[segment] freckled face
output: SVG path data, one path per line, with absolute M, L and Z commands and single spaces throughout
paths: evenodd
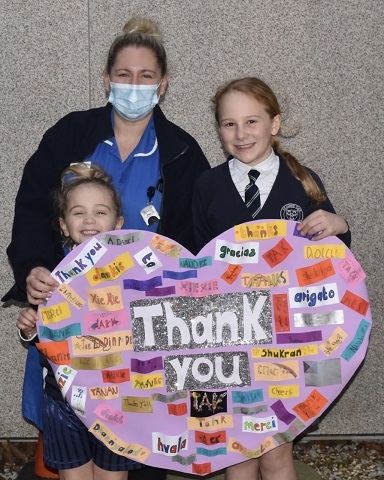
M 245 164 L 251 166 L 255 166 L 268 158 L 271 152 L 271 136 L 277 134 L 279 130 L 282 118 L 278 115 L 271 119 L 263 104 L 251 96 L 241 92 L 231 91 L 223 96 L 220 101 L 218 109 L 219 121 L 219 129 L 223 145 L 227 152 Z
M 100 233 L 121 228 L 123 224 L 123 218 L 117 215 L 115 206 L 110 192 L 105 188 L 98 185 L 85 184 L 75 187 L 69 194 L 67 204 L 67 208 L 63 218 L 60 218 L 60 225 L 63 232 L 66 237 L 70 237 L 77 245 Z

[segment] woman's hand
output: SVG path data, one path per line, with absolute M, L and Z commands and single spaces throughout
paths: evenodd
M 36 323 L 38 319 L 37 312 L 33 308 L 29 307 L 20 311 L 19 316 L 16 323 L 17 328 L 21 331 L 26 340 L 28 339 L 36 333 Z
M 59 284 L 50 274 L 51 272 L 47 269 L 43 267 L 34 267 L 30 272 L 26 280 L 26 284 L 27 296 L 29 303 L 33 305 L 38 305 L 44 303 L 45 299 L 51 297 L 53 290 L 59 286 Z
M 349 228 L 347 223 L 340 215 L 322 210 L 317 210 L 305 218 L 298 227 L 299 232 L 304 236 L 308 235 L 312 237 L 311 240 L 315 241 L 320 240 L 329 236 L 334 236 L 345 233 L 347 232 Z

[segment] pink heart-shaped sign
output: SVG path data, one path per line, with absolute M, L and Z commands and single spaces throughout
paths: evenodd
M 202 475 L 257 457 L 283 443 L 291 441 L 319 417 L 340 394 L 364 358 L 371 328 L 370 308 L 362 269 L 347 247 L 335 236 L 317 242 L 299 236 L 296 223 L 280 220 L 266 220 L 236 226 L 213 240 L 195 257 L 172 240 L 149 232 L 126 230 L 101 234 L 74 249 L 51 273 L 61 284 L 44 307 L 39 308 L 39 349 L 48 357 L 63 395 L 89 430 L 113 451 L 148 465 Z

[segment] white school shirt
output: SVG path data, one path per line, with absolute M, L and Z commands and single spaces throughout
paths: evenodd
M 233 181 L 241 197 L 245 202 L 245 189 L 249 182 L 248 172 L 251 170 L 256 170 L 260 172 L 260 174 L 256 181 L 256 184 L 260 191 L 260 198 L 261 206 L 263 206 L 272 188 L 278 173 L 280 160 L 273 150 L 272 150 L 271 155 L 266 160 L 254 166 L 250 166 L 243 163 L 239 160 L 235 158 L 229 159 L 229 170 Z

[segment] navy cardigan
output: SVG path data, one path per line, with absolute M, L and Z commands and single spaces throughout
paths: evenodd
M 202 174 L 196 182 L 193 201 L 193 217 L 196 245 L 199 250 L 206 244 L 220 234 L 236 225 L 254 220 L 271 219 L 299 220 L 294 217 L 294 212 L 302 212 L 301 220 L 316 210 L 321 209 L 334 213 L 336 213 L 328 197 L 321 204 L 314 204 L 308 197 L 300 181 L 293 176 L 282 157 L 280 157 L 280 164 L 277 176 L 270 193 L 265 203 L 255 219 L 252 218 L 231 177 L 228 162 L 222 164 Z M 351 240 L 351 235 L 349 231 L 338 236 L 349 248 Z M 325 192 L 324 186 L 316 173 L 308 169 L 321 190 Z M 293 213 L 290 219 L 289 213 Z
M 26 163 L 16 200 L 12 239 L 7 252 L 14 274 L 16 285 L 3 297 L 3 301 L 12 299 L 19 301 L 25 300 L 26 278 L 31 269 L 37 266 L 44 266 L 51 271 L 59 262 L 63 256 L 59 230 L 52 227 L 54 220 L 57 215 L 52 206 L 51 192 L 60 185 L 61 172 L 72 163 L 80 162 L 90 155 L 98 144 L 114 135 L 111 123 L 111 104 L 105 106 L 85 111 L 72 112 L 61 119 L 45 133 L 37 150 Z M 159 106 L 154 108 L 154 119 L 160 155 L 161 169 L 163 181 L 163 198 L 161 216 L 158 232 L 173 239 L 195 253 L 196 249 L 192 230 L 191 213 L 191 203 L 194 181 L 201 173 L 210 168 L 208 161 L 195 139 L 181 128 L 166 119 Z

